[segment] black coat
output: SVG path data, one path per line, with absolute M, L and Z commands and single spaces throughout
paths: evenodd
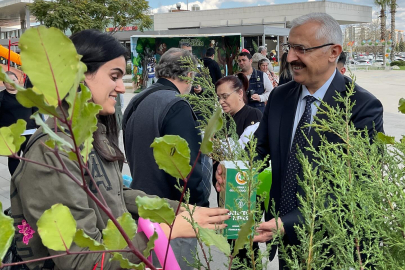
M 292 81 L 283 85 L 276 87 L 271 93 L 259 127 L 255 134 L 258 140 L 257 147 L 259 158 L 263 158 L 267 155 L 270 155 L 272 169 L 273 181 L 270 193 L 270 198 L 275 200 L 275 212 L 279 212 L 284 177 L 287 167 L 287 163 L 292 137 L 292 132 L 298 100 L 301 93 L 301 84 Z M 363 129 L 367 127 L 370 138 L 374 138 L 375 132 L 383 132 L 383 108 L 381 102 L 369 92 L 357 85 L 356 85 L 354 94 L 351 99 L 357 101 L 352 111 L 352 121 L 357 129 Z M 294 225 L 299 223 L 301 214 L 298 208 L 292 211 L 281 218 L 285 231 L 284 242 L 294 245 L 299 243 L 297 236 L 294 229 Z M 331 83 L 325 95 L 323 100 L 331 106 L 336 106 L 337 104 L 333 97 L 336 91 L 345 96 L 347 92 L 346 85 L 350 84 L 351 80 L 337 72 Z M 319 145 L 320 137 L 312 128 L 308 136 L 313 138 L 313 144 L 315 148 Z M 342 141 L 336 136 L 328 133 L 325 134 L 328 141 L 337 143 Z M 267 221 L 273 218 L 272 213 L 265 213 L 265 220 Z M 301 187 L 298 184 L 297 189 L 300 194 L 304 193 Z M 312 159 L 310 153 L 304 151 L 311 162 Z M 320 119 L 326 117 L 325 115 L 318 115 Z
M 222 79 L 222 74 L 219 66 L 217 62 L 211 58 L 205 57 L 203 60 L 204 66 L 208 68 L 209 70 L 210 76 L 212 80 L 213 84 L 215 84 L 221 77 Z

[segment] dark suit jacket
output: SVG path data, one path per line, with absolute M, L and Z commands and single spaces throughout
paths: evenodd
M 270 198 L 274 200 L 277 213 L 280 207 L 281 192 L 283 185 L 284 176 L 287 166 L 287 161 L 292 138 L 292 132 L 298 100 L 301 93 L 301 85 L 292 81 L 274 89 L 270 94 L 264 114 L 259 127 L 255 134 L 258 140 L 257 151 L 259 158 L 263 158 L 267 155 L 270 155 L 272 169 L 273 181 L 270 193 Z M 357 85 L 356 85 L 354 94 L 351 99 L 357 101 L 353 108 L 352 115 L 352 121 L 357 129 L 363 129 L 367 127 L 370 138 L 375 137 L 375 131 L 379 132 L 383 132 L 383 108 L 381 102 L 369 92 Z M 332 106 L 336 106 L 337 104 L 333 97 L 337 91 L 344 97 L 347 92 L 346 85 L 350 85 L 351 79 L 342 75 L 337 71 L 335 76 L 323 99 L 327 103 Z M 297 208 L 281 218 L 283 223 L 286 235 L 284 241 L 290 244 L 299 244 L 293 225 L 299 224 L 300 210 Z M 317 148 L 320 138 L 313 128 L 308 135 L 313 138 L 313 145 Z M 338 142 L 341 140 L 337 136 L 330 134 L 325 134 L 330 142 Z M 265 216 L 266 221 L 273 218 L 272 213 L 266 213 Z M 298 185 L 298 192 L 303 193 L 302 189 Z M 324 117 L 324 115 L 319 115 L 319 117 Z

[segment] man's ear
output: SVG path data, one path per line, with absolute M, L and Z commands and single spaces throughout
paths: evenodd
M 330 62 L 336 62 L 336 61 L 339 57 L 342 51 L 342 46 L 337 44 L 336 45 L 332 45 L 331 48 L 331 53 L 329 59 Z
M 345 66 L 344 68 L 343 66 L 340 70 L 340 72 L 343 76 L 345 74 L 346 70 Z

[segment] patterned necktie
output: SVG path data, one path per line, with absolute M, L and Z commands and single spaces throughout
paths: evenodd
M 306 100 L 306 104 L 304 112 L 297 126 L 291 147 L 290 153 L 288 159 L 287 169 L 284 186 L 282 190 L 281 198 L 280 211 L 280 215 L 283 216 L 291 211 L 297 207 L 297 195 L 296 197 L 298 183 L 297 176 L 301 169 L 301 165 L 298 160 L 297 155 L 298 149 L 303 150 L 306 144 L 306 140 L 304 136 L 303 131 L 307 136 L 309 132 L 309 127 L 304 127 L 304 125 L 309 124 L 311 119 L 311 104 L 317 100 L 315 97 L 308 95 L 303 98 Z

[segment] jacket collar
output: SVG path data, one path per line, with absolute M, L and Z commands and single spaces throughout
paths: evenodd
M 179 89 L 175 86 L 172 82 L 165 78 L 159 78 L 157 81 L 157 83 L 162 84 L 162 85 L 170 87 L 176 90 L 177 90 L 178 93 L 180 93 Z

